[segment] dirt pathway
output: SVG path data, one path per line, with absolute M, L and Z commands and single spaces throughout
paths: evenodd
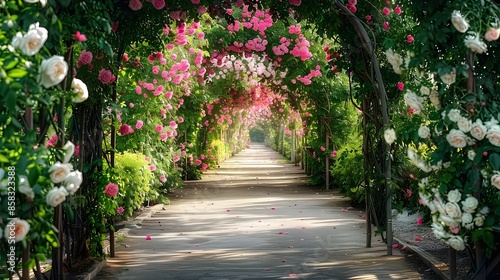
M 108 258 L 108 266 L 95 278 L 100 280 L 121 279 L 181 279 L 192 280 L 280 279 L 425 279 L 405 259 L 396 249 L 393 256 L 386 256 L 386 246 L 374 237 L 371 248 L 365 248 L 365 234 L 364 213 L 348 207 L 347 200 L 333 192 L 325 192 L 306 185 L 307 179 L 300 167 L 285 163 L 279 154 L 261 145 L 253 145 L 222 164 L 220 168 L 206 173 L 203 180 L 187 182 L 183 189 L 176 190 L 171 197 L 172 203 L 139 225 L 126 230 L 126 237 L 116 245 L 116 258 Z

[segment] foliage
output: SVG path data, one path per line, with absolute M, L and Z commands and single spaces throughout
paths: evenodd
M 124 154 L 117 154 L 115 167 L 116 171 L 116 176 L 114 179 L 120 187 L 120 191 L 115 200 L 117 205 L 122 206 L 125 210 L 124 215 L 129 217 L 132 216 L 134 210 L 136 210 L 145 205 L 146 201 L 154 200 L 159 196 L 158 192 L 150 187 L 153 180 L 153 172 L 150 170 L 149 163 L 144 155 L 139 153 L 135 154 L 127 152 L 122 153 Z
M 349 143 L 338 149 L 333 165 L 330 169 L 330 173 L 332 177 L 332 183 L 334 187 L 338 187 L 340 191 L 353 200 L 359 203 L 364 201 L 365 192 L 363 187 L 364 185 L 364 178 L 363 169 L 358 168 L 363 165 L 363 155 L 360 147 L 362 143 L 362 137 L 357 133 L 353 133 L 349 138 Z

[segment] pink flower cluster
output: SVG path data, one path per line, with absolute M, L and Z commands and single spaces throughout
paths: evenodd
M 320 66 L 318 65 L 317 64 L 316 68 L 311 70 L 309 74 L 304 77 L 298 76 L 297 75 L 297 79 L 301 82 L 306 85 L 310 85 L 312 82 L 311 80 L 316 77 L 321 77 L 322 75 L 321 71 L 320 70 Z
M 302 33 L 298 36 L 300 37 L 295 40 L 295 44 L 296 43 L 294 47 L 290 52 L 294 57 L 300 57 L 302 61 L 304 61 L 312 57 L 312 53 L 309 50 L 310 43 L 309 42 Z
M 293 25 L 289 27 L 289 33 L 292 34 L 297 34 L 297 35 L 301 34 L 301 25 L 299 24 L 295 25 Z
M 348 0 L 348 4 L 347 2 L 346 6 L 352 13 L 356 13 L 357 9 L 356 4 L 357 6 L 357 0 Z
M 285 37 L 281 37 L 283 38 L 280 38 L 280 45 L 278 46 L 273 46 L 272 49 L 273 53 L 278 56 L 285 55 L 283 54 L 289 53 L 289 47 L 291 43 L 291 41 Z

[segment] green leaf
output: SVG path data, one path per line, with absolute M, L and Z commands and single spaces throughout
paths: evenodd
M 491 155 L 490 153 L 489 160 L 490 164 L 494 170 L 500 170 L 500 154 L 496 153 L 492 153 Z
M 449 173 L 445 173 L 442 177 L 442 181 L 446 183 L 452 182 L 451 181 L 453 178 L 451 174 Z
M 18 59 L 14 56 L 12 56 L 8 58 L 3 62 L 3 66 L 2 64 L 4 70 L 9 70 L 13 68 L 17 65 L 18 61 Z
M 2 154 L 0 154 L 0 162 L 7 163 L 9 163 L 10 162 L 8 158 L 6 156 Z
M 21 78 L 25 77 L 28 73 L 26 69 L 18 68 L 14 68 L 16 69 L 9 70 L 7 75 L 12 78 Z

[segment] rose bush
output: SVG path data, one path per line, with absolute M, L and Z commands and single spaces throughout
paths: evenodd
M 491 73 L 492 64 L 487 61 L 493 59 L 491 48 L 497 46 L 494 24 L 485 32 L 483 26 L 489 26 L 489 17 L 496 17 L 499 12 L 498 7 L 491 1 L 485 1 L 484 6 L 474 1 L 460 1 L 460 3 L 448 3 L 436 4 L 433 18 L 439 18 L 438 22 L 427 21 L 428 15 L 423 15 L 423 6 L 416 4 L 409 5 L 420 24 L 418 30 L 413 30 L 416 42 L 422 45 L 409 45 L 399 44 L 402 53 L 407 51 L 412 53 L 408 63 L 396 72 L 406 79 L 405 85 L 410 90 L 421 93 L 404 99 L 409 107 L 416 109 L 415 113 L 420 109 L 419 114 L 408 114 L 405 122 L 399 123 L 398 138 L 404 140 L 399 143 L 412 147 L 428 147 L 427 154 L 420 154 L 411 149 L 408 153 L 410 160 L 429 176 L 421 180 L 419 190 L 420 202 L 431 210 L 432 225 L 435 235 L 455 249 L 460 250 L 482 244 L 488 247 L 487 254 L 491 254 L 492 250 L 496 247 L 492 227 L 500 222 L 500 197 L 496 187 L 498 183 L 497 173 L 500 168 L 500 156 L 498 146 L 500 142 L 496 89 L 493 85 L 493 81 L 499 78 L 497 72 Z M 429 49 L 447 49 L 447 55 L 441 57 Z M 433 37 L 428 34 L 436 27 L 443 36 Z M 394 63 L 394 55 L 388 53 L 387 60 L 390 64 Z M 458 9 L 467 5 L 467 9 Z

